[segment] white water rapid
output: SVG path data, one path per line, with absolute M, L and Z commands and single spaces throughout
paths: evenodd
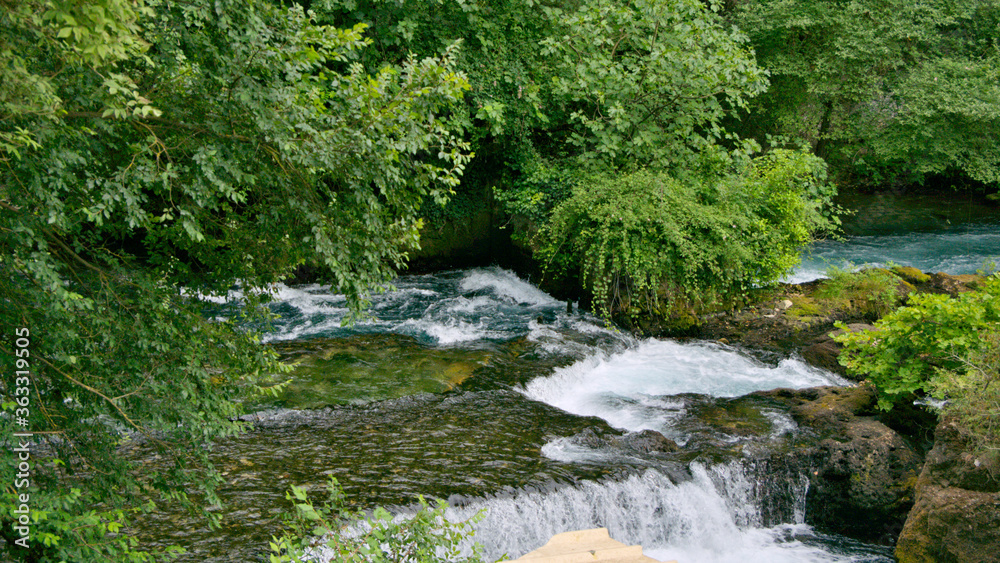
M 870 553 L 839 553 L 837 549 L 816 544 L 817 536 L 802 523 L 806 485 L 805 480 L 791 481 L 789 487 L 794 498 L 787 523 L 768 526 L 759 508 L 762 503 L 760 487 L 756 486 L 752 469 L 738 464 L 709 467 L 696 463 L 691 465 L 692 479 L 675 485 L 661 473 L 651 469 L 620 481 L 590 482 L 546 492 L 525 492 L 509 498 L 494 498 L 449 511 L 449 519 L 465 519 L 484 509 L 485 517 L 476 527 L 475 540 L 482 545 L 488 558 L 496 558 L 505 554 L 515 558 L 544 544 L 552 535 L 567 531 L 606 527 L 613 538 L 629 545 L 643 545 L 645 555 L 663 561 L 676 560 L 680 563 L 792 563 L 821 563 L 890 560 Z
M 595 354 L 565 368 L 557 368 L 551 376 L 533 379 L 524 389 L 525 396 L 582 416 L 598 416 L 614 427 L 630 431 L 655 430 L 677 439 L 671 432 L 671 421 L 684 409 L 685 401 L 677 395 L 698 394 L 716 397 L 736 397 L 760 390 L 779 388 L 801 388 L 824 385 L 843 385 L 849 383 L 829 371 L 812 367 L 797 359 L 785 359 L 776 366 L 766 365 L 732 348 L 709 342 L 681 343 L 669 340 L 647 339 L 625 351 L 613 354 Z
M 736 397 L 758 390 L 846 384 L 841 378 L 792 358 L 768 366 L 738 349 L 711 343 L 648 339 L 640 341 L 609 329 L 591 315 L 566 313 L 564 305 L 506 270 L 491 268 L 400 278 L 396 291 L 373 297 L 372 319 L 349 328 L 341 327 L 345 302 L 321 286 L 280 287 L 275 311 L 281 315 L 268 339 L 274 341 L 389 331 L 412 336 L 427 345 L 441 347 L 474 347 L 485 341 L 507 341 L 522 338 L 540 350 L 571 356 L 575 361 L 516 387 L 525 397 L 580 416 L 596 416 L 624 431 L 656 430 L 683 445 L 688 437 L 673 426 L 694 397 Z M 651 557 L 685 563 L 891 561 L 880 551 L 815 535 L 804 523 L 806 480 L 800 475 L 787 475 L 775 481 L 748 461 L 717 465 L 700 462 L 689 465 L 690 478 L 673 480 L 655 467 L 600 480 L 586 480 L 539 489 L 517 489 L 491 498 L 467 498 L 462 506 L 449 508 L 450 519 L 465 519 L 482 510 L 486 511 L 475 536 L 489 558 L 517 557 L 544 544 L 554 533 L 606 526 L 617 541 L 642 545 Z M 620 452 L 578 445 L 568 436 L 556 436 L 541 447 L 541 455 L 561 463 L 615 466 Z M 771 422 L 773 438 L 796 430 L 793 421 L 783 412 L 761 412 Z M 763 513 L 777 503 L 783 507 L 778 518 Z M 318 551 L 316 561 L 328 560 Z

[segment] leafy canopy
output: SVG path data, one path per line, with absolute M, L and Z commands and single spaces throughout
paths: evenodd
M 267 320 L 259 305 L 271 285 L 300 264 L 314 265 L 360 311 L 367 291 L 388 281 L 416 243 L 423 200 L 447 200 L 471 155 L 456 133 L 455 113 L 470 85 L 455 67 L 456 46 L 425 60 L 414 57 L 370 72 L 354 61 L 368 46 L 363 24 L 346 30 L 317 24 L 298 6 L 282 7 L 263 0 L 126 1 L 98 0 L 83 3 L 31 2 L 3 10 L 0 31 L 0 142 L 0 325 L 31 330 L 31 431 L 59 438 L 36 444 L 37 462 L 31 483 L 33 532 L 27 552 L 13 545 L 14 488 L 5 488 L 0 508 L 5 555 L 26 560 L 146 560 L 150 557 L 119 529 L 149 499 L 193 504 L 187 494 L 198 492 L 202 509 L 218 501 L 213 492 L 221 479 L 205 458 L 211 440 L 238 432 L 239 401 L 261 375 L 283 369 L 252 332 L 205 316 L 193 292 L 224 293 L 238 283 L 247 297 L 247 321 Z M 117 448 L 138 439 L 168 452 L 176 464 L 162 474 L 134 472 Z M 13 338 L 0 340 L 0 362 L 14 366 Z M 0 466 L 0 479 L 13 483 L 16 463 L 9 455 Z M 4 410 L 12 408 L 13 388 L 3 388 Z M 12 417 L 2 416 L 5 437 L 14 430 Z
M 1000 91 L 997 87 L 1000 4 L 996 1 L 909 2 L 901 0 L 852 0 L 843 2 L 794 0 L 757 0 L 739 3 L 732 20 L 749 35 L 761 64 L 771 72 L 772 89 L 756 101 L 747 122 L 757 133 L 782 134 L 810 141 L 842 178 L 871 184 L 921 182 L 932 175 L 957 174 L 973 181 L 997 187 L 1000 176 L 1000 142 L 996 108 L 1000 106 Z
M 589 0 L 574 10 L 553 8 L 546 11 L 556 23 L 555 33 L 543 41 L 543 52 L 553 59 L 552 89 L 555 99 L 568 111 L 571 131 L 566 141 L 583 161 L 599 160 L 613 168 L 638 165 L 683 172 L 694 167 L 696 155 L 729 136 L 719 123 L 723 118 L 766 89 L 767 81 L 741 31 L 725 27 L 717 13 L 718 5 L 692 0 L 636 0 L 624 3 L 607 0 Z

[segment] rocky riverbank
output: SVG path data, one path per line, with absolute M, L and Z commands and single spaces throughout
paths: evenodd
M 970 454 L 964 430 L 949 421 L 939 421 L 935 411 L 922 407 L 898 408 L 886 413 L 876 409 L 874 389 L 860 381 L 856 387 L 795 390 L 782 389 L 753 395 L 785 405 L 800 426 L 815 434 L 816 440 L 804 443 L 792 456 L 810 478 L 806 521 L 820 529 L 870 541 L 895 544 L 899 562 L 995 562 L 1000 551 L 1000 454 L 974 456 Z M 745 346 L 778 357 L 796 353 L 812 364 L 844 374 L 837 360 L 840 348 L 831 336 L 836 333 L 835 321 L 847 322 L 848 330 L 869 330 L 874 319 L 863 303 L 854 300 L 838 301 L 821 299 L 823 281 L 779 287 L 770 299 L 746 309 L 705 316 L 694 333 L 696 337 Z M 954 294 L 974 288 L 981 277 L 922 273 L 900 268 L 898 293 L 901 304 L 912 291 Z

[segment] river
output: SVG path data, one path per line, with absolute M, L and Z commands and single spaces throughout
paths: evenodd
M 373 297 L 370 318 L 346 328 L 341 322 L 347 312 L 345 299 L 321 286 L 277 287 L 273 310 L 279 317 L 263 339 L 296 366 L 289 389 L 279 398 L 248 405 L 253 431 L 217 445 L 211 455 L 228 480 L 219 492 L 228 513 L 222 530 L 204 530 L 178 514 L 162 513 L 148 518 L 138 531 L 151 542 L 182 545 L 190 551 L 183 561 L 262 561 L 291 485 L 305 485 L 318 495 L 329 476 L 337 477 L 355 506 L 385 505 L 404 515 L 417 495 L 448 499 L 452 518 L 465 518 L 485 508 L 476 536 L 488 557 L 518 556 L 541 545 L 556 532 L 605 526 L 618 541 L 642 545 L 652 558 L 690 562 L 892 562 L 891 549 L 818 533 L 805 524 L 807 480 L 801 475 L 768 465 L 752 452 L 793 446 L 799 431 L 787 412 L 739 398 L 755 390 L 848 384 L 835 375 L 790 358 L 769 362 L 750 351 L 708 342 L 633 338 L 580 311 L 574 311 L 508 270 L 488 268 L 399 277 L 393 290 Z M 927 270 L 973 271 L 1000 248 L 996 223 L 988 222 L 928 233 L 856 235 L 845 242 L 821 243 L 791 279 L 814 279 L 822 273 L 814 261 L 894 262 Z M 630 446 L 628 439 L 651 429 L 678 444 L 676 452 Z M 228 316 L 241 296 L 236 292 L 212 305 L 211 315 Z

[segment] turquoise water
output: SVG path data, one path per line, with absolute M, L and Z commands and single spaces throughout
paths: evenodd
M 851 236 L 842 241 L 829 240 L 816 243 L 804 252 L 802 264 L 786 280 L 792 283 L 799 283 L 825 277 L 826 270 L 830 267 L 846 268 L 851 266 L 896 264 L 903 266 L 911 266 L 925 272 L 943 272 L 949 274 L 972 274 L 984 269 L 988 270 L 995 264 L 1000 263 L 1000 219 L 993 218 L 958 224 L 949 224 L 931 231 L 906 232 L 896 232 Z

